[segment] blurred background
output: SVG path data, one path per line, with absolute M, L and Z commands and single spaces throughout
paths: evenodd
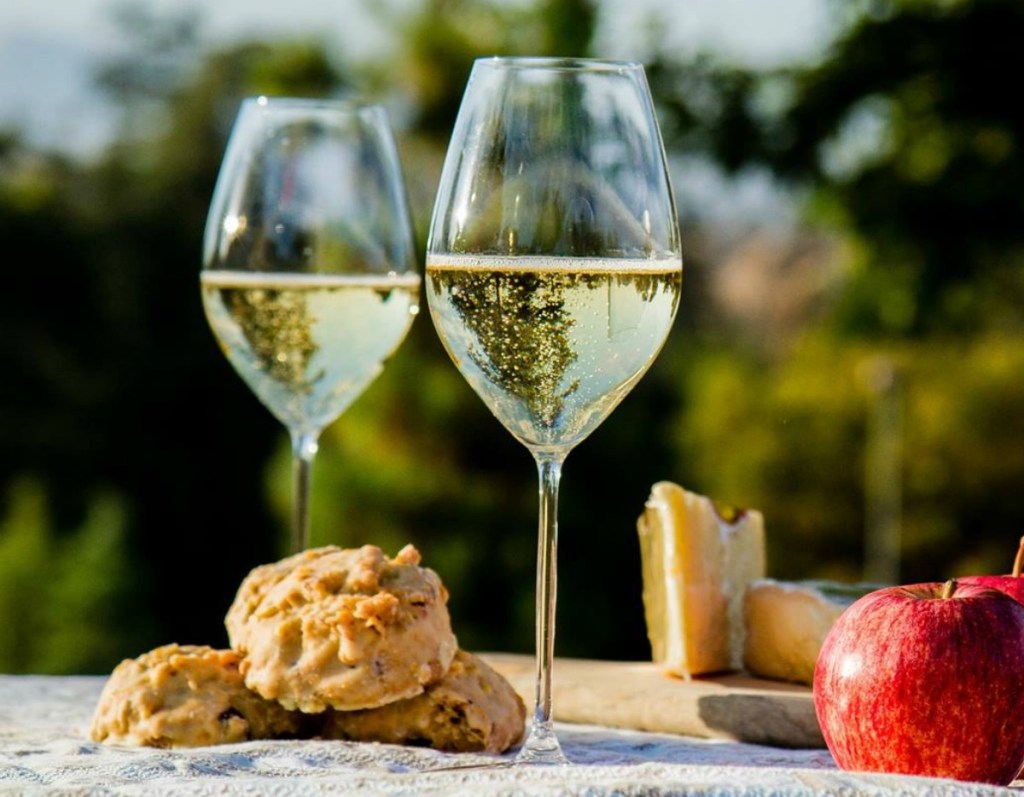
M 500 53 L 640 59 L 646 65 L 672 167 L 684 239 L 684 299 L 672 336 L 654 367 L 604 425 L 568 457 L 562 483 L 557 655 L 648 659 L 636 523 L 653 482 L 668 479 L 727 504 L 759 508 L 765 515 L 770 576 L 911 582 L 973 572 L 1008 572 L 1024 525 L 1024 110 L 1014 83 L 1024 71 L 1024 6 L 1017 0 L 515 0 L 297 0 L 291 4 L 43 1 L 0 10 L 0 234 L 9 278 L 0 306 L 0 672 L 105 673 L 120 659 L 169 641 L 226 645 L 223 616 L 248 569 L 285 555 L 291 490 L 287 434 L 221 356 L 201 310 L 198 281 L 202 228 L 225 142 L 241 98 L 252 94 L 363 95 L 386 104 L 396 130 L 421 251 L 448 136 L 473 58 Z M 313 476 L 313 544 L 378 544 L 391 554 L 412 541 L 447 584 L 455 630 L 466 649 L 532 652 L 537 487 L 532 458 L 491 416 L 448 361 L 424 313 L 371 388 L 324 433 Z

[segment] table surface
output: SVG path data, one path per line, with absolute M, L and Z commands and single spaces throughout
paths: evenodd
M 374 797 L 433 795 L 456 797 L 484 795 L 563 795 L 660 797 L 664 795 L 897 795 L 909 797 L 1022 795 L 1023 781 L 1008 789 L 939 779 L 839 771 L 826 750 L 781 748 L 571 724 L 557 724 L 558 734 L 571 765 L 547 767 L 507 766 L 511 756 L 455 755 L 420 748 L 327 741 L 262 741 L 180 750 L 120 747 L 91 742 L 85 734 L 105 678 L 97 676 L 0 675 L 0 794 L 125 795 L 270 795 L 277 797 L 333 794 Z

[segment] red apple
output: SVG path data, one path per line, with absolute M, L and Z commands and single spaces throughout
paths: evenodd
M 1024 603 L 1024 578 L 1021 573 L 1024 562 L 1024 538 L 1022 536 L 1010 575 L 974 575 L 958 578 L 958 582 L 962 584 L 972 583 L 993 588 L 1006 593 L 1021 603 Z
M 813 680 L 814 705 L 824 738 L 838 766 L 843 769 L 923 775 L 1008 785 L 1024 764 L 1024 711 L 1019 710 L 1024 694 L 1024 607 L 1003 593 L 986 587 L 951 581 L 880 588 L 856 600 L 838 619 L 822 643 Z

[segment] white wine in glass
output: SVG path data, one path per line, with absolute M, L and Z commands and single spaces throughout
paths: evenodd
M 515 758 L 517 763 L 565 763 L 565 758 L 552 725 L 551 674 L 554 648 L 558 487 L 566 454 L 598 427 L 646 372 L 666 341 L 677 312 L 682 284 L 682 262 L 677 215 L 661 137 L 643 67 L 636 63 L 585 59 L 491 58 L 476 60 L 465 91 L 442 172 L 427 245 L 426 293 L 432 321 L 453 363 L 499 421 L 533 454 L 538 470 L 540 496 L 537 575 L 536 700 L 527 740 Z
M 386 112 L 379 106 L 340 101 L 260 97 L 243 100 L 229 140 L 208 216 L 200 283 L 205 314 L 224 354 L 256 396 L 289 429 L 292 445 L 294 489 L 291 549 L 298 552 L 310 545 L 309 501 L 311 469 L 320 434 L 369 386 L 405 337 L 419 309 L 420 282 L 402 173 Z

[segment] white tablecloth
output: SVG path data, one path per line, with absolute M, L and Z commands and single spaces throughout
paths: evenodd
M 0 676 L 0 794 L 125 795 L 237 795 L 279 797 L 326 795 L 381 797 L 439 795 L 449 797 L 561 795 L 585 797 L 659 797 L 671 795 L 904 795 L 911 797 L 1022 795 L 1019 788 L 1004 789 L 938 779 L 840 772 L 826 750 L 791 750 L 744 744 L 563 724 L 556 727 L 572 766 L 542 767 L 485 766 L 459 769 L 452 766 L 509 761 L 480 755 L 450 755 L 412 747 L 320 741 L 255 742 L 175 751 L 102 745 L 89 741 L 86 732 L 104 677 Z

